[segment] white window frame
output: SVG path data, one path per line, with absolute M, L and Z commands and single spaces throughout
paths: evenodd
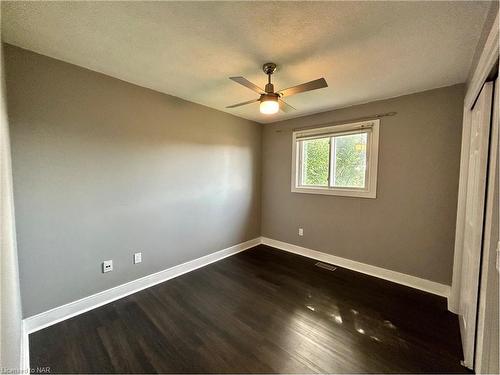
M 380 120 L 376 119 L 374 120 L 321 127 L 294 131 L 292 137 L 292 162 L 291 191 L 296 193 L 317 194 L 367 198 L 376 198 L 379 137 L 379 128 Z M 301 172 L 303 165 L 302 160 L 301 141 L 303 140 L 351 134 L 367 131 L 368 137 L 366 147 L 366 167 L 365 188 L 337 187 L 332 187 L 332 164 L 330 161 L 329 186 L 307 186 L 301 185 L 302 176 Z M 330 146 L 330 153 L 334 149 Z

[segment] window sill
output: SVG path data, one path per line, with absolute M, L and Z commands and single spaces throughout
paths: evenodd
M 291 191 L 295 193 L 313 194 L 328 195 L 341 196 L 348 197 L 367 198 L 376 199 L 376 191 L 359 190 L 343 189 L 328 188 L 312 187 L 306 187 L 300 186 L 302 187 L 292 187 Z

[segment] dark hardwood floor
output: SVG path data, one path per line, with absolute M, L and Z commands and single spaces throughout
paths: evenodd
M 459 363 L 462 357 L 457 318 L 446 310 L 446 299 L 341 268 L 331 271 L 315 266 L 316 261 L 261 245 L 254 248 L 65 321 L 30 335 L 31 367 L 50 367 L 52 373 L 365 373 L 450 373 L 467 372 Z

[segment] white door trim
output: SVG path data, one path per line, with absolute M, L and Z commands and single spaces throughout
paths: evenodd
M 464 106 L 462 137 L 459 185 L 457 208 L 456 229 L 454 249 L 453 275 L 452 280 L 452 284 L 448 301 L 448 310 L 459 315 L 460 301 L 460 294 L 462 263 L 462 255 L 464 234 L 465 218 L 465 205 L 466 201 L 468 169 L 470 144 L 471 122 L 471 110 Z

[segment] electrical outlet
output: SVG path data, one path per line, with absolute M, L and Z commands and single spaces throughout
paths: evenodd
M 142 262 L 142 254 L 140 251 L 139 253 L 135 253 L 134 256 L 134 264 L 137 264 Z
M 102 266 L 102 272 L 104 273 L 109 272 L 113 270 L 113 261 L 111 260 L 105 260 L 107 261 L 103 261 Z
M 299 236 L 303 236 L 304 234 L 303 228 L 299 228 L 298 230 L 298 234 Z

